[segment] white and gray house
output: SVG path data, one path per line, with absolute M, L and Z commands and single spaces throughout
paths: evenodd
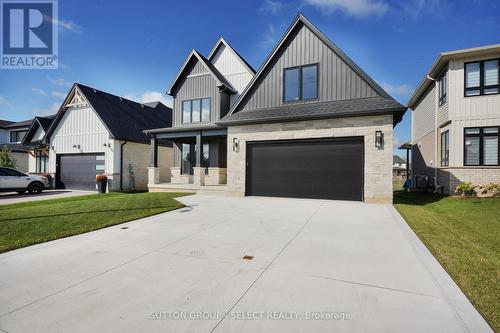
M 57 113 L 49 117 L 36 117 L 24 136 L 23 145 L 29 152 L 29 173 L 50 173 L 55 180 L 54 187 L 59 188 L 87 190 L 95 190 L 97 174 L 107 174 L 111 191 L 146 190 L 150 148 L 150 138 L 142 131 L 153 126 L 171 126 L 171 109 L 160 102 L 142 104 L 75 82 Z M 159 146 L 162 176 L 162 181 L 169 181 L 172 162 L 172 145 L 166 142 Z
M 437 58 L 409 100 L 408 106 L 412 110 L 412 187 L 437 187 L 447 193 L 453 193 L 460 182 L 471 182 L 477 184 L 500 183 L 499 137 L 500 133 L 500 44 L 442 52 Z
M 151 135 L 151 160 L 148 186 L 150 191 L 221 191 L 240 196 L 246 195 L 353 200 L 392 203 L 392 151 L 393 127 L 401 120 L 406 108 L 391 97 L 368 75 L 311 23 L 303 15 L 298 15 L 258 70 L 254 70 L 224 39 L 220 39 L 207 57 L 194 50 L 189 54 L 167 92 L 174 98 L 172 127 L 152 127 L 144 132 Z M 174 159 L 169 182 L 162 182 L 163 173 L 159 143 L 163 140 L 173 141 Z
M 33 119 L 28 119 L 30 120 L 18 121 L 18 122 L 6 120 L 0 120 L 0 151 L 5 146 L 7 146 L 12 156 L 16 162 L 16 168 L 24 172 L 28 172 L 28 153 L 24 147 L 22 143 L 24 137 L 33 121 Z

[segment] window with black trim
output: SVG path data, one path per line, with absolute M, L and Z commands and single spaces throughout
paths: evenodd
M 499 157 L 500 153 L 499 148 L 499 137 L 500 127 L 478 127 L 474 128 L 464 128 L 464 166 L 499 166 Z
M 465 63 L 464 78 L 464 96 L 467 97 L 475 96 L 496 94 L 500 93 L 500 72 L 499 67 L 500 63 L 500 59 L 493 59 L 489 60 Z
M 182 101 L 182 122 L 187 123 L 210 122 L 210 98 L 203 98 L 199 99 L 186 100 Z
M 314 99 L 318 98 L 318 92 L 319 88 L 318 79 L 318 64 L 311 64 L 313 65 L 308 65 L 286 68 L 284 70 L 283 79 L 284 77 L 283 92 L 283 101 L 289 102 Z
M 449 166 L 449 132 L 448 130 L 442 133 L 441 134 L 441 165 L 442 167 Z
M 441 76 L 439 80 L 439 104 L 440 106 L 447 102 L 447 72 L 445 71 Z
M 17 130 L 15 131 L 10 131 L 10 142 L 13 143 L 21 142 L 27 132 L 26 130 Z

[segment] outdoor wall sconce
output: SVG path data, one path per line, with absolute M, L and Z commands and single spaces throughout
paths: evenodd
M 110 148 L 111 144 L 110 146 L 110 143 L 104 143 L 103 146 L 109 148 Z
M 376 131 L 375 134 L 375 147 L 380 149 L 381 148 L 383 147 L 383 140 L 384 136 L 382 131 Z
M 240 142 L 238 138 L 233 138 L 233 151 L 235 152 L 239 152 L 240 146 Z
M 80 149 L 80 145 L 79 144 L 77 145 L 75 144 L 71 147 L 78 149 Z

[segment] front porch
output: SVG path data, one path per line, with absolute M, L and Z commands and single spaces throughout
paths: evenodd
M 195 127 L 158 129 L 148 132 L 152 136 L 151 143 L 151 160 L 148 178 L 148 187 L 150 191 L 161 191 L 170 192 L 181 191 L 193 192 L 214 191 L 218 193 L 226 192 L 227 174 L 227 130 L 216 125 L 208 125 L 204 127 L 200 126 Z M 170 169 L 170 183 L 159 183 L 160 178 L 158 164 L 158 140 L 167 140 L 173 142 L 174 156 L 173 165 Z

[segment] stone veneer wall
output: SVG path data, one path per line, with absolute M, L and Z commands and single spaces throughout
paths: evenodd
M 245 195 L 246 141 L 319 138 L 359 136 L 364 136 L 365 150 L 364 197 L 365 202 L 392 203 L 392 162 L 393 120 L 392 115 L 379 115 L 375 116 L 355 117 L 332 119 L 260 124 L 239 126 L 229 126 L 228 131 L 228 146 L 227 159 L 228 163 L 227 176 L 229 194 L 241 196 Z M 380 149 L 375 147 L 375 133 L 378 129 L 384 132 L 384 148 Z M 233 151 L 232 146 L 233 138 L 240 139 L 240 147 L 239 152 Z
M 462 182 L 469 182 L 476 184 L 485 185 L 489 183 L 493 183 L 500 184 L 500 167 L 465 167 L 461 168 L 442 168 L 438 170 L 439 184 L 444 186 L 444 193 L 453 194 L 458 184 Z

